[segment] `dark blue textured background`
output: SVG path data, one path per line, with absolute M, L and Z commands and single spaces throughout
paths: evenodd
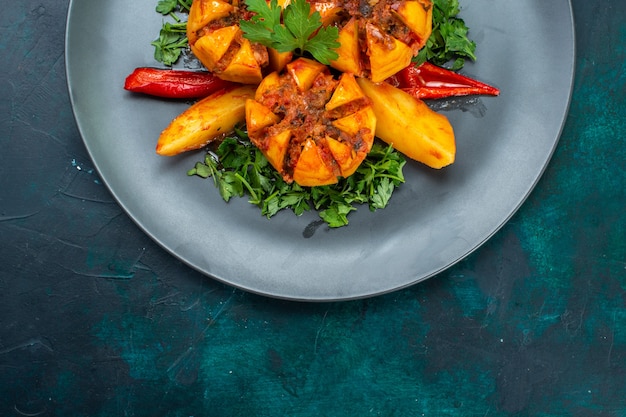
M 83 146 L 71 113 L 64 72 L 64 33 L 68 0 L 27 0 L 12 3 L 2 0 L 0 51 L 4 63 L 0 68 L 0 397 L 0 416 L 491 416 L 626 416 L 626 149 L 626 3 L 622 1 L 572 0 L 577 26 L 576 76 L 571 108 L 557 151 L 543 178 L 523 207 L 496 236 L 470 257 L 441 275 L 408 289 L 372 299 L 328 304 L 299 304 L 247 294 L 215 282 L 186 267 L 158 247 L 129 220 L 102 185 Z

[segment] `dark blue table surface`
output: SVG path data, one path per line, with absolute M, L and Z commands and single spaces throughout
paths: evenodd
M 64 62 L 64 34 L 68 0 L 28 0 L 10 3 L 2 0 L 0 82 L 0 416 L 626 416 L 626 122 L 626 1 L 573 0 L 577 42 L 576 75 L 571 107 L 558 148 L 540 183 L 518 213 L 482 248 L 446 272 L 414 287 L 375 298 L 340 303 L 302 304 L 251 295 L 213 281 L 180 263 L 145 236 L 117 205 L 99 179 L 78 134 L 67 92 Z

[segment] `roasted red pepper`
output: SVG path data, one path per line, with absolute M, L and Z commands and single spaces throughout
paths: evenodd
M 490 95 L 494 96 L 499 95 L 499 89 L 489 85 L 427 62 L 417 66 L 412 65 L 402 70 L 395 75 L 391 81 L 399 88 L 407 92 L 418 99 L 436 99 L 456 96 L 477 95 Z
M 237 84 L 231 82 L 222 80 L 213 74 L 205 71 L 195 71 L 163 69 L 144 67 L 137 68 L 126 78 L 124 88 L 129 91 L 146 94 L 159 97 L 178 99 L 194 99 L 203 98 L 223 88 L 236 85 Z

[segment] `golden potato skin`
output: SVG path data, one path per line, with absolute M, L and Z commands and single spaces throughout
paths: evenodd
M 165 156 L 173 156 L 183 152 L 198 149 L 206 145 L 210 142 L 233 131 L 234 127 L 245 120 L 245 104 L 246 100 L 254 97 L 256 87 L 249 85 L 235 86 L 221 90 L 197 102 L 174 119 L 160 134 L 156 147 L 157 154 Z
M 246 122 L 250 139 L 263 153 L 287 183 L 295 182 L 302 186 L 318 186 L 336 183 L 340 177 L 347 177 L 355 171 L 371 149 L 374 139 L 376 120 L 370 101 L 361 90 L 352 74 L 345 73 L 335 80 L 326 66 L 305 58 L 300 58 L 286 65 L 284 73 L 272 73 L 261 82 L 253 98 L 246 101 Z
M 385 82 L 377 83 L 365 78 L 360 78 L 356 80 L 366 95 L 371 99 L 373 108 L 377 121 L 376 136 L 410 158 L 423 163 L 432 168 L 438 169 L 454 163 L 456 151 L 454 131 L 447 117 L 432 110 L 424 102 Z

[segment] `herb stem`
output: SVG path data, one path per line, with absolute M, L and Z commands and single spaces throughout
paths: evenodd
M 180 7 L 188 12 L 190 9 L 192 0 L 187 1 L 183 0 L 178 0 L 178 3 Z
M 236 174 L 235 172 L 235 177 L 241 181 L 241 182 L 246 188 L 250 194 L 253 202 L 256 202 L 253 204 L 258 204 L 259 200 L 260 201 L 255 191 L 251 186 L 247 180 L 238 172 Z

